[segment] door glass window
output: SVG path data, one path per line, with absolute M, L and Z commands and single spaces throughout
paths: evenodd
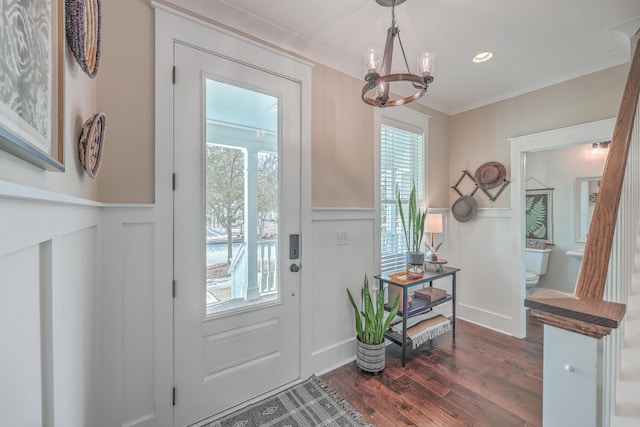
M 278 131 L 278 98 L 273 96 L 212 79 L 207 79 L 206 84 L 205 211 L 206 271 L 206 294 L 207 314 L 211 315 L 280 300 L 278 273 L 278 204 L 279 200 Z

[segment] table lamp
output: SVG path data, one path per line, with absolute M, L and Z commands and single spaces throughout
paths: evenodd
M 439 233 L 443 233 L 443 218 L 442 214 L 428 214 L 425 223 L 425 232 L 431 233 L 431 240 L 430 245 L 425 241 L 425 245 L 430 253 L 429 258 L 433 260 L 437 259 L 437 252 L 443 242 L 440 242 L 436 247 L 434 243 L 434 234 Z

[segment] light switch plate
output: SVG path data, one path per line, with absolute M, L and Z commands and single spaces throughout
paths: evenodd
M 348 245 L 348 232 L 344 231 L 340 231 L 338 232 L 337 233 L 337 244 L 340 245 Z

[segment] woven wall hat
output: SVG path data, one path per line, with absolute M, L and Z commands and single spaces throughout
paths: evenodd
M 102 25 L 101 0 L 66 0 L 65 24 L 66 30 L 66 37 L 68 45 L 80 67 L 89 77 L 93 78 L 97 75 L 101 49 L 101 29 Z
M 495 188 L 503 184 L 506 174 L 506 169 L 500 162 L 489 162 L 480 166 L 476 171 L 474 175 L 474 179 L 477 185 L 482 189 L 487 190 Z
M 451 207 L 451 211 L 455 219 L 460 222 L 467 222 L 476 214 L 477 210 L 477 204 L 475 200 L 472 196 L 466 195 L 457 199 Z
M 106 117 L 105 113 L 96 113 L 87 120 L 84 124 L 81 131 L 78 145 L 80 161 L 87 174 L 92 178 L 96 177 L 101 166 L 106 121 Z

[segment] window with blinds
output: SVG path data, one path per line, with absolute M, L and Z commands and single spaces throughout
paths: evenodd
M 410 192 L 415 182 L 418 199 L 418 204 L 421 205 L 424 192 L 424 184 L 425 162 L 423 134 L 406 130 L 386 124 L 381 124 L 381 169 L 380 173 L 381 205 L 381 273 L 392 273 L 406 269 L 406 244 L 397 205 L 397 192 L 400 191 L 400 197 L 403 202 L 403 210 L 406 214 Z

